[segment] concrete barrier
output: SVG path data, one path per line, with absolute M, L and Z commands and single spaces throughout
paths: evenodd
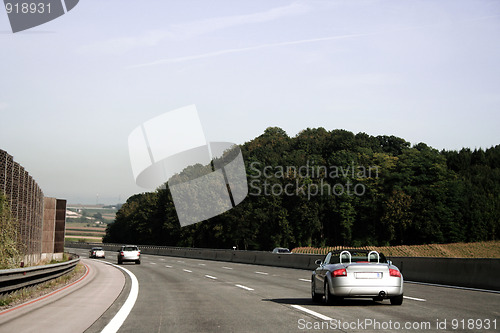
M 491 290 L 500 291 L 500 259 L 480 259 L 446 258 L 410 257 L 390 257 L 394 264 L 401 270 L 406 281 L 412 281 Z M 318 266 L 314 263 L 318 259 L 323 259 L 325 255 L 303 254 L 276 254 L 268 252 L 215 249 L 184 248 L 152 246 L 139 246 L 141 253 L 198 259 L 261 265 L 309 270 L 313 270 Z M 71 243 L 67 243 L 65 247 L 85 248 L 89 249 L 95 246 L 100 246 L 107 251 L 116 251 L 120 248 L 121 244 Z
M 458 258 L 439 258 L 417 257 L 391 257 L 390 259 L 402 272 L 405 280 L 412 281 L 465 287 L 483 289 L 500 291 L 500 259 L 480 259 Z

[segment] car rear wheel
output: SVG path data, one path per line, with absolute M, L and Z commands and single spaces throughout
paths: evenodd
M 311 281 L 311 294 L 313 302 L 319 302 L 321 301 L 323 296 L 319 294 L 319 295 L 316 293 L 315 288 L 315 282 L 314 277 L 312 277 Z
M 330 293 L 329 282 L 327 281 L 325 282 L 324 295 L 324 303 L 327 305 L 337 305 L 341 303 L 342 299 L 342 297 L 338 297 L 333 295 Z
M 402 305 L 403 301 L 403 295 L 398 295 L 400 296 L 391 297 L 390 299 L 391 305 Z

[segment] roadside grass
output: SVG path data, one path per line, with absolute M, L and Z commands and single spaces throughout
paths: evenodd
M 78 263 L 74 270 L 59 277 L 42 283 L 24 288 L 8 293 L 0 294 L 0 311 L 5 310 L 11 307 L 16 306 L 25 302 L 45 295 L 77 280 L 82 276 L 83 276 L 86 270 L 84 264 Z
M 69 230 L 66 231 L 66 236 L 71 236 L 90 237 L 102 237 L 106 234 L 103 232 L 76 232 Z
M 375 250 L 383 253 L 387 256 L 423 257 L 438 257 L 461 258 L 500 258 L 500 241 L 491 241 L 487 242 L 463 243 L 437 244 L 415 245 L 388 246 L 380 247 L 364 246 L 366 247 L 354 247 L 342 246 L 318 248 L 308 247 L 299 247 L 292 250 L 295 253 L 320 254 L 325 254 L 333 250 L 339 250 L 344 248 L 361 249 L 366 249 Z
M 65 237 L 65 243 L 71 242 L 72 243 L 102 243 L 102 237 L 88 238 L 77 236 L 72 236 L 70 237 Z
M 63 253 L 63 257 L 61 260 L 53 259 L 49 260 L 51 261 L 44 260 L 40 261 L 40 263 L 33 266 L 38 266 L 50 264 L 55 264 L 65 262 L 71 259 L 73 259 L 72 255 L 67 253 Z

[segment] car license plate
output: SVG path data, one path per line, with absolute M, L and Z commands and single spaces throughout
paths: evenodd
M 356 278 L 359 279 L 378 279 L 382 278 L 382 273 L 380 272 L 360 272 L 356 273 Z

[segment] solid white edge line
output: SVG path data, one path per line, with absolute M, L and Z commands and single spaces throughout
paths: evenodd
M 411 300 L 419 301 L 423 302 L 427 301 L 424 299 L 411 297 L 407 296 L 403 296 L 403 298 Z
M 291 305 L 291 307 L 292 307 L 299 310 L 309 314 L 318 318 L 325 321 L 333 321 L 333 319 L 327 316 L 323 315 L 319 313 L 308 309 L 298 305 Z
M 111 263 L 107 263 L 122 270 L 128 274 L 131 279 L 131 288 L 127 299 L 120 309 L 113 318 L 104 328 L 100 333 L 116 333 L 120 328 L 130 313 L 136 302 L 138 295 L 139 289 L 139 285 L 138 281 L 136 277 L 133 273 L 126 269 L 117 265 Z
M 208 275 L 205 275 L 205 277 L 216 280 L 218 278 L 213 276 Z
M 450 288 L 455 289 L 472 291 L 483 292 L 493 293 L 500 294 L 500 291 L 491 290 L 485 289 L 472 288 L 468 287 L 463 287 L 448 285 L 430 283 L 411 281 L 404 281 L 405 283 L 416 284 L 431 286 L 440 287 Z
M 252 291 L 255 289 L 251 288 L 241 285 L 237 284 L 234 286 L 236 286 L 243 289 L 250 291 Z

